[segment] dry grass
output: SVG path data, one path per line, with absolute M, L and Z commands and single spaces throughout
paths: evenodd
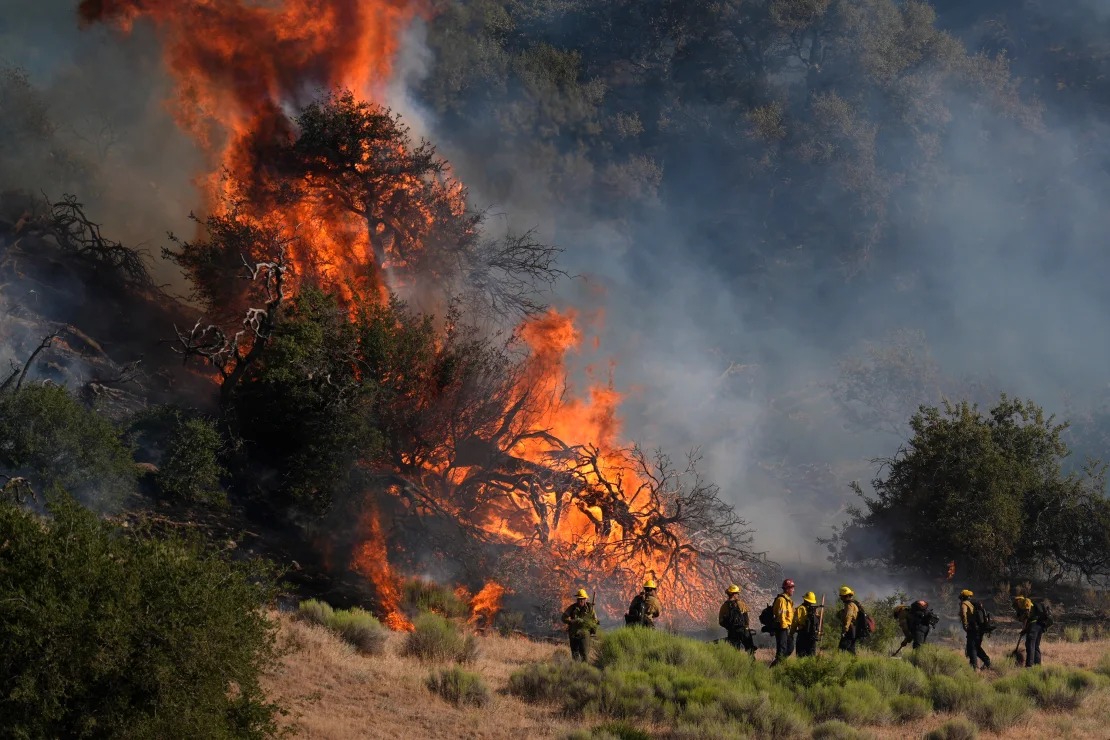
M 492 702 L 484 708 L 457 708 L 433 694 L 426 686 L 426 679 L 436 666 L 398 655 L 404 635 L 391 634 L 383 656 L 373 657 L 362 656 L 327 629 L 277 614 L 281 627 L 281 639 L 292 649 L 283 660 L 281 669 L 264 682 L 268 693 L 291 711 L 284 724 L 297 732 L 297 737 L 342 740 L 357 738 L 462 738 L 472 739 L 561 737 L 575 728 L 561 721 L 552 710 L 527 704 L 502 693 L 511 672 L 526 663 L 550 659 L 558 647 L 519 638 L 479 637 L 479 658 L 466 668 L 483 676 L 493 692 Z
M 429 673 L 442 667 L 399 655 L 404 635 L 390 634 L 384 656 L 362 656 L 327 629 L 278 614 L 282 638 L 292 649 L 283 660 L 282 669 L 265 682 L 270 695 L 291 711 L 285 722 L 299 737 L 344 740 L 355 738 L 514 738 L 561 738 L 581 726 L 561 718 L 554 708 L 526 704 L 504 693 L 510 674 L 524 664 L 551 659 L 556 652 L 568 649 L 521 638 L 479 637 L 479 658 L 466 669 L 480 674 L 492 691 L 492 700 L 486 708 L 455 707 L 429 691 L 426 684 Z M 1015 740 L 1033 737 L 1056 738 L 1110 738 L 1110 692 L 1101 689 L 1090 696 L 1077 711 L 1070 713 L 1035 712 L 1000 735 L 982 731 L 979 737 Z M 1075 643 L 1053 642 L 1041 646 L 1045 662 L 1091 669 L 1110 651 L 1110 640 Z M 917 738 L 947 721 L 950 715 L 937 714 L 906 724 L 867 728 L 877 739 Z M 987 648 L 995 657 L 998 676 L 1019 670 L 1006 661 L 1014 640 L 995 639 Z M 758 659 L 770 660 L 770 651 L 760 651 Z

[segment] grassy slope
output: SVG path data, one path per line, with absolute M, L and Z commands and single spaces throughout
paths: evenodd
M 457 709 L 430 693 L 423 682 L 434 667 L 397 654 L 403 636 L 392 634 L 384 657 L 362 657 L 325 629 L 300 622 L 287 615 L 279 615 L 282 639 L 293 649 L 284 658 L 282 669 L 265 682 L 270 694 L 290 710 L 286 725 L 297 730 L 300 737 L 342 740 L 349 738 L 560 738 L 583 725 L 561 718 L 555 709 L 526 703 L 504 693 L 510 674 L 527 663 L 549 660 L 560 647 L 519 638 L 481 637 L 479 660 L 469 668 L 483 676 L 495 695 L 491 704 L 484 708 Z M 982 738 L 1110 738 L 1110 690 L 1102 689 L 1088 698 L 1077 712 L 1065 714 L 1038 711 L 1003 734 L 981 733 Z M 1110 649 L 1110 640 L 1080 643 L 1048 642 L 1043 652 L 1047 662 L 1081 668 L 1093 668 Z M 950 715 L 936 715 L 915 723 L 867 728 L 878 738 L 916 738 L 948 719 Z M 988 649 L 996 657 L 997 675 L 1016 671 L 1004 658 L 1013 641 L 993 640 Z M 770 655 L 761 650 L 757 659 L 769 661 Z

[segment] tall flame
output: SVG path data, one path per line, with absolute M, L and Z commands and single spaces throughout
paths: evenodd
M 502 607 L 502 599 L 506 592 L 505 587 L 494 581 L 488 581 L 482 589 L 469 600 L 471 614 L 468 621 L 472 624 L 481 624 L 485 626 L 491 626 Z
M 414 627 L 401 610 L 401 582 L 390 566 L 386 542 L 382 529 L 377 509 L 371 505 L 364 509 L 359 529 L 367 538 L 355 547 L 352 557 L 351 566 L 353 570 L 366 578 L 375 586 L 384 623 L 393 630 L 411 631 Z

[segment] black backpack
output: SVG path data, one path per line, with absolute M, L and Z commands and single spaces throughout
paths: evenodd
M 973 602 L 973 610 L 972 619 L 978 633 L 984 635 L 991 633 L 996 627 L 993 616 L 985 607 L 982 601 Z
M 626 625 L 641 625 L 645 623 L 647 610 L 646 599 L 641 595 L 637 595 L 631 603 L 628 612 L 625 616 Z
M 1050 628 L 1054 623 L 1049 605 L 1045 603 L 1038 603 L 1034 605 L 1032 615 L 1035 621 L 1039 622 L 1046 629 Z
M 803 634 L 816 641 L 819 636 L 819 630 L 820 612 L 824 607 L 817 605 L 807 605 L 806 610 L 806 623 Z
M 775 632 L 775 618 L 773 610 L 773 603 L 764 608 L 759 615 L 759 621 L 762 626 L 760 631 L 767 633 Z
M 856 639 L 861 640 L 869 638 L 875 632 L 875 623 L 872 617 L 867 615 L 861 603 L 855 600 L 848 603 L 853 603 L 857 606 L 858 612 L 854 625 L 856 633 Z
M 726 628 L 730 631 L 736 632 L 748 630 L 749 625 L 749 618 L 748 613 L 741 610 L 739 606 L 734 602 L 729 602 L 730 606 L 726 620 L 728 624 Z

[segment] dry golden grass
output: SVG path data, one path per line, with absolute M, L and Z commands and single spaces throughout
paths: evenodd
M 519 638 L 480 637 L 479 660 L 466 668 L 483 676 L 494 696 L 486 708 L 456 708 L 431 693 L 424 684 L 428 674 L 441 667 L 398 655 L 404 635 L 391 634 L 385 656 L 363 657 L 327 630 L 284 614 L 275 615 L 281 627 L 281 638 L 289 648 L 280 669 L 264 681 L 269 695 L 290 711 L 283 723 L 300 737 L 339 740 L 358 738 L 464 738 L 471 739 L 564 737 L 579 726 L 562 718 L 554 708 L 526 704 L 505 693 L 510 674 L 526 663 L 551 659 L 555 652 L 566 648 Z M 1036 713 L 1003 734 L 981 733 L 982 738 L 1057 738 L 1110 739 L 1110 692 L 1104 690 L 1093 693 L 1075 713 Z M 1091 669 L 1110 651 L 1110 640 L 1077 643 L 1047 642 L 1041 647 L 1045 662 Z M 867 728 L 879 739 L 917 738 L 948 720 L 950 715 L 936 715 L 908 725 Z M 987 647 L 994 657 L 997 676 L 1019 670 L 1008 659 L 1015 642 L 999 639 Z M 756 658 L 770 661 L 770 651 L 761 650 Z
M 556 737 L 567 734 L 573 727 L 559 720 L 553 710 L 523 703 L 502 692 L 512 671 L 527 663 L 549 659 L 557 647 L 520 638 L 481 637 L 479 659 L 467 669 L 481 674 L 494 694 L 487 708 L 456 708 L 434 695 L 425 687 L 425 678 L 439 666 L 397 655 L 404 635 L 391 634 L 385 656 L 363 657 L 325 628 L 307 624 L 284 614 L 277 615 L 281 628 L 281 639 L 290 649 L 279 670 L 267 678 L 264 684 L 269 695 L 290 711 L 284 724 L 297 732 L 297 737 L 342 740 L 357 738 L 466 738 L 470 739 Z

